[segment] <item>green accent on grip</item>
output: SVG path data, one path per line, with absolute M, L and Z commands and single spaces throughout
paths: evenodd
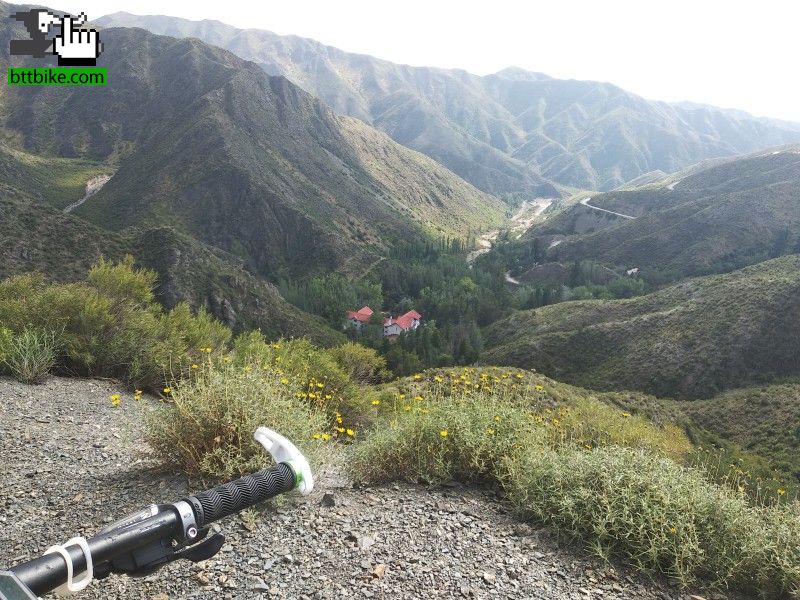
M 303 476 L 300 470 L 296 466 L 293 461 L 285 461 L 290 467 L 295 476 L 294 488 L 297 488 L 304 480 Z

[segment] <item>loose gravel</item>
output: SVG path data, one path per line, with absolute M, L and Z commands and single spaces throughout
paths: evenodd
M 332 466 L 320 473 L 317 490 L 309 497 L 294 496 L 250 514 L 227 519 L 214 528 L 226 535 L 226 544 L 214 559 L 195 564 L 180 560 L 143 579 L 114 576 L 95 582 L 77 598 L 168 600 L 183 599 L 350 598 L 575 599 L 687 600 L 695 597 L 663 583 L 651 581 L 601 562 L 573 547 L 560 545 L 550 532 L 520 522 L 494 493 L 455 485 L 434 487 L 401 485 L 356 489 Z M 8 566 L 38 556 L 51 545 L 77 535 L 90 536 L 106 524 L 151 503 L 175 501 L 191 491 L 185 476 L 160 470 L 141 438 L 142 418 L 159 400 L 146 396 L 136 403 L 131 393 L 110 381 L 51 378 L 37 387 L 0 378 L 0 565 Z M 122 406 L 113 408 L 109 397 L 118 392 L 123 398 Z

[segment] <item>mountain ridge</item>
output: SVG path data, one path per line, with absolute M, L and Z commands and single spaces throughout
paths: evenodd
M 619 271 L 638 268 L 640 275 L 655 284 L 678 280 L 682 277 L 724 272 L 796 251 L 800 245 L 800 147 L 794 144 L 748 155 L 700 164 L 655 183 L 647 183 L 641 187 L 592 195 L 590 207 L 580 203 L 573 204 L 543 223 L 534 225 L 515 244 L 518 261 L 513 268 L 522 275 L 531 267 L 551 263 L 566 263 L 583 260 L 597 261 Z M 597 210 L 626 214 L 635 219 L 621 219 Z
M 359 275 L 397 240 L 457 237 L 466 240 L 480 230 L 501 224 L 508 207 L 498 199 L 474 188 L 431 159 L 401 146 L 356 120 L 334 114 L 328 107 L 284 78 L 272 76 L 231 53 L 195 39 L 173 39 L 139 30 L 112 28 L 102 32 L 106 49 L 97 64 L 107 67 L 115 85 L 86 92 L 84 88 L 15 89 L 7 91 L 6 131 L 21 139 L 27 151 L 119 163 L 112 180 L 73 213 L 108 229 L 169 224 L 178 230 L 243 259 L 251 271 L 274 281 L 284 277 L 334 270 Z M 11 38 L 13 28 L 6 25 L 1 37 Z M 6 55 L 12 64 L 26 64 Z
M 591 300 L 567 302 L 514 313 L 490 326 L 486 334 L 486 352 L 481 359 L 484 364 L 505 364 L 537 370 L 558 380 L 599 390 L 637 389 L 663 397 L 706 398 L 724 390 L 800 376 L 796 324 L 800 318 L 800 255 L 795 254 L 771 260 L 729 273 L 688 279 L 652 293 L 626 300 Z
M 199 37 L 254 61 L 271 74 L 281 74 L 326 102 L 337 112 L 354 116 L 388 133 L 394 140 L 427 154 L 483 190 L 496 194 L 555 195 L 553 185 L 608 190 L 653 170 L 672 172 L 706 158 L 744 153 L 765 147 L 800 141 L 800 124 L 784 124 L 743 115 L 742 111 L 689 107 L 648 100 L 606 83 L 556 79 L 512 67 L 488 76 L 476 76 L 465 71 L 400 65 L 362 54 L 352 54 L 300 36 L 281 36 L 265 30 L 241 29 L 211 21 L 196 22 L 174 17 L 142 16 L 116 13 L 96 20 L 101 25 L 138 26 L 169 35 Z

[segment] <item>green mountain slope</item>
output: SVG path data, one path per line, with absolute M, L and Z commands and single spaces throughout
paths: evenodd
M 688 280 L 648 295 L 627 300 L 597 300 L 568 302 L 516 313 L 490 326 L 486 333 L 486 349 L 481 362 L 537 369 L 553 378 L 595 389 L 634 389 L 671 397 L 708 397 L 722 390 L 800 374 L 800 331 L 800 256 L 793 255 L 769 261 L 731 273 Z
M 564 262 L 587 259 L 596 260 L 619 270 L 638 267 L 644 277 L 655 282 L 670 281 L 689 276 L 728 271 L 795 251 L 800 247 L 800 150 L 795 145 L 693 169 L 689 173 L 672 176 L 672 183 L 595 195 L 590 200 L 591 206 L 636 217 L 632 219 L 623 219 L 580 204 L 573 205 L 554 218 L 529 230 L 518 245 L 519 271 L 523 272 L 535 263 Z M 556 246 L 550 247 L 554 239 L 562 240 Z
M 271 278 L 333 270 L 359 274 L 377 260 L 395 240 L 423 239 L 433 236 L 465 237 L 501 223 L 507 207 L 499 200 L 477 190 L 430 159 L 408 150 L 355 120 L 334 115 L 326 106 L 283 78 L 273 77 L 230 53 L 195 40 L 178 40 L 129 29 L 108 29 L 102 34 L 106 49 L 98 64 L 108 67 L 111 84 L 105 88 L 17 88 L 8 92 L 6 125 L 32 152 L 118 163 L 114 177 L 75 213 L 112 230 L 166 225 L 242 258 L 249 269 Z
M 266 72 L 282 75 L 323 100 L 341 114 L 352 115 L 388 133 L 396 141 L 427 154 L 483 190 L 495 193 L 522 192 L 531 195 L 550 195 L 555 191 L 542 183 L 548 181 L 588 189 L 609 190 L 650 171 L 673 172 L 705 158 L 738 154 L 774 145 L 800 142 L 800 125 L 755 118 L 740 111 L 725 111 L 705 106 L 648 101 L 609 84 L 558 79 L 513 68 L 482 78 L 462 71 L 407 66 L 344 51 L 296 36 L 280 36 L 266 30 L 240 30 L 216 21 L 190 21 L 181 18 L 114 13 L 96 21 L 103 26 L 141 27 L 154 32 L 179 37 L 194 37 L 225 48 L 260 65 Z
M 745 449 L 770 459 L 782 470 L 800 477 L 800 384 L 791 384 L 751 387 L 724 393 L 709 399 L 678 404 L 682 411 L 703 428 L 737 444 Z
M 346 337 L 332 329 L 321 319 L 303 312 L 285 301 L 274 286 L 249 274 L 236 259 L 166 227 L 146 230 L 133 229 L 123 234 L 107 231 L 75 216 L 55 209 L 40 199 L 51 194 L 56 198 L 72 198 L 79 182 L 83 187 L 95 169 L 90 167 L 83 171 L 84 161 L 72 159 L 42 159 L 0 146 L 0 184 L 3 190 L 0 201 L 0 279 L 35 269 L 54 281 L 75 281 L 83 279 L 90 266 L 101 257 L 116 260 L 127 254 L 134 255 L 138 264 L 155 269 L 159 275 L 156 293 L 160 302 L 169 308 L 184 300 L 196 309 L 204 307 L 236 330 L 260 329 L 270 338 L 285 336 L 305 336 L 325 346 L 341 343 Z M 32 164 L 46 173 L 46 166 L 54 164 L 66 175 L 63 186 L 54 186 L 50 182 L 63 181 L 57 177 L 28 178 Z M 7 179 L 9 173 L 21 174 L 25 177 Z M 15 185 L 24 186 L 26 191 L 18 190 Z

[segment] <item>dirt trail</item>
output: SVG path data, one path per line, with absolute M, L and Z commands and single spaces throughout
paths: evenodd
M 87 182 L 85 194 L 82 198 L 66 207 L 63 211 L 65 213 L 69 213 L 76 208 L 80 206 L 96 193 L 111 179 L 111 175 L 107 174 L 101 174 L 92 178 Z
M 623 218 L 631 220 L 636 218 L 636 217 L 620 213 L 590 205 L 589 201 L 593 198 L 589 197 L 580 201 L 581 204 L 589 208 L 599 211 L 617 216 Z

